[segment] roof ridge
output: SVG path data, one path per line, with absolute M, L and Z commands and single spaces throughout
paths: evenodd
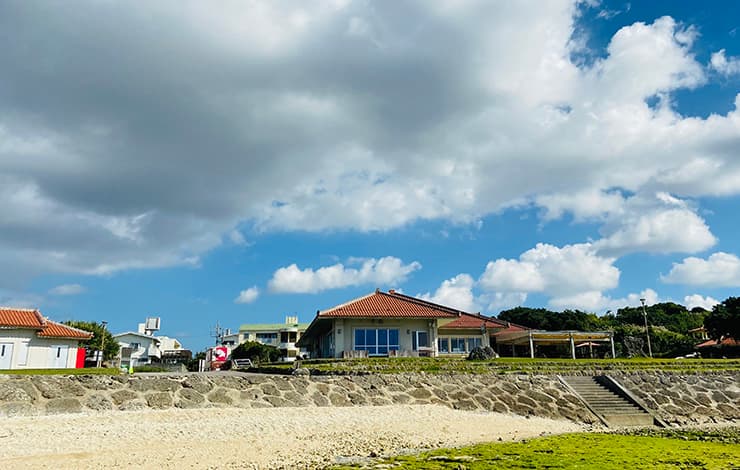
M 17 311 L 34 312 L 38 311 L 38 309 L 34 308 L 17 307 L 9 306 L 0 306 L 0 310 L 13 310 Z
M 389 292 L 387 293 L 383 292 L 379 292 L 379 293 L 411 302 L 428 306 L 433 307 L 437 309 L 455 313 L 456 314 L 464 314 L 471 315 L 475 316 L 476 314 L 472 313 L 446 306 L 422 299 L 415 297 L 410 296 L 395 291 Z
M 377 290 L 368 294 L 356 298 L 326 310 L 320 311 L 318 313 L 319 316 L 326 313 L 337 310 L 346 306 L 350 304 L 370 297 L 377 294 L 383 293 Z

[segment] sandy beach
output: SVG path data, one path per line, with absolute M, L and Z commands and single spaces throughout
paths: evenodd
M 330 408 L 212 409 L 122 412 L 6 418 L 0 430 L 0 468 L 11 469 L 22 468 L 191 468 L 321 468 L 338 462 L 378 455 L 389 455 L 436 447 L 448 447 L 488 441 L 514 440 L 546 434 L 581 431 L 584 427 L 574 423 L 541 418 L 455 410 L 435 405 Z

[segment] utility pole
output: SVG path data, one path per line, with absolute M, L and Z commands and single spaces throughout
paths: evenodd
M 106 331 L 107 321 L 103 321 L 101 322 L 102 328 L 101 345 L 101 349 L 100 354 L 98 357 L 97 364 L 97 368 L 100 368 L 102 365 L 104 357 L 105 343 L 106 336 L 105 335 Z
M 645 325 L 646 331 L 647 343 L 649 355 L 650 358 L 654 358 L 653 357 L 651 346 L 647 316 L 646 307 L 646 299 L 642 298 L 640 300 L 642 307 Z
M 223 330 L 220 326 L 219 322 L 217 321 L 215 326 L 210 335 L 211 337 L 215 338 L 215 344 L 218 345 L 222 343 L 223 339 L 223 334 L 224 336 Z

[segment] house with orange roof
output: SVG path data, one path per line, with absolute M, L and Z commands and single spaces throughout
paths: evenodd
M 377 291 L 323 311 L 319 311 L 296 345 L 308 349 L 311 358 L 385 356 L 423 356 L 466 355 L 475 347 L 493 345 L 497 334 L 504 332 L 525 331 L 526 328 L 479 314 L 474 314 L 402 294 L 392 290 L 385 292 Z
M 78 363 L 78 347 L 80 341 L 90 339 L 92 333 L 55 322 L 46 318 L 36 309 L 29 309 L 10 307 L 0 307 L 0 369 L 52 369 L 75 368 Z

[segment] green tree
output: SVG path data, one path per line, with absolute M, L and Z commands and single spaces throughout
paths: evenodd
M 65 321 L 66 325 L 93 333 L 93 337 L 88 340 L 80 342 L 80 346 L 84 347 L 88 349 L 97 351 L 101 349 L 102 344 L 104 341 L 104 352 L 103 356 L 104 360 L 109 360 L 118 356 L 120 347 L 118 342 L 114 339 L 111 333 L 101 324 L 96 322 L 74 321 Z
M 264 363 L 275 362 L 279 360 L 281 356 L 280 352 L 276 347 L 256 342 L 247 341 L 236 347 L 231 353 L 231 359 L 243 359 L 247 358 L 255 362 Z
M 705 319 L 704 324 L 711 337 L 715 339 L 720 339 L 724 336 L 729 336 L 740 340 L 740 297 L 729 297 L 719 304 L 715 305 L 710 313 Z

